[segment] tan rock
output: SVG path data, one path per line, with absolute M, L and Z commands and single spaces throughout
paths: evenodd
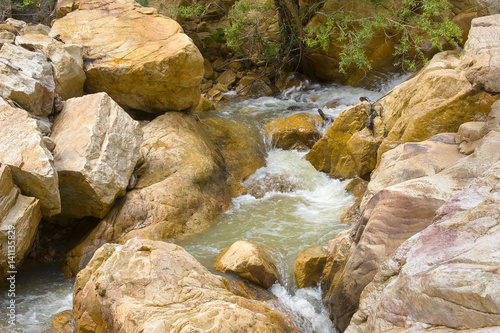
M 208 59 L 204 59 L 204 72 L 205 72 L 204 76 L 206 79 L 210 79 L 213 77 L 214 73 L 212 66 L 209 60 Z
M 254 98 L 265 96 L 269 96 L 273 94 L 273 90 L 270 86 L 270 82 L 268 78 L 261 77 L 261 75 L 249 74 L 251 75 L 246 75 L 242 77 L 238 83 L 238 85 L 235 89 L 239 95 L 245 96 L 256 97 Z
M 0 30 L 10 32 L 14 34 L 18 34 L 18 30 L 13 26 L 9 24 L 0 24 Z
M 10 17 L 5 20 L 5 23 L 14 27 L 19 31 L 26 26 L 27 26 L 27 23 L 21 20 L 17 20 Z
M 58 177 L 53 164 L 53 159 L 52 155 L 45 145 L 42 134 L 38 128 L 36 120 L 30 117 L 28 112 L 8 104 L 4 99 L 0 98 L 0 163 L 8 165 L 11 169 L 15 183 L 21 190 L 25 194 L 39 199 L 43 215 L 48 217 L 59 213 L 61 209 L 60 196 L 58 185 Z
M 370 174 L 375 168 L 377 164 L 377 151 L 382 141 L 382 137 L 376 137 L 371 133 L 369 129 L 365 127 L 364 129 L 353 134 L 346 144 L 346 150 L 354 163 L 356 174 L 363 179 L 370 179 Z
M 498 144 L 500 137 L 500 132 L 492 131 L 483 138 L 481 144 L 474 153 L 459 160 L 439 173 L 430 176 L 413 179 L 386 188 L 376 194 L 365 206 L 362 218 L 355 227 L 353 236 L 354 246 L 351 250 L 348 258 L 341 270 L 333 272 L 332 276 L 325 278 L 322 284 L 323 298 L 329 308 L 331 316 L 336 326 L 343 330 L 348 326 L 352 315 L 356 312 L 361 292 L 372 280 L 377 270 L 385 259 L 391 256 L 400 245 L 409 238 L 429 226 L 438 209 L 453 195 L 469 186 L 473 180 L 500 159 L 500 150 Z
M 128 239 L 138 236 L 151 239 L 162 240 L 198 232 L 208 227 L 223 210 L 227 209 L 230 203 L 229 190 L 225 180 L 227 175 L 225 169 L 224 160 L 204 130 L 205 126 L 190 115 L 173 112 L 169 112 L 155 119 L 143 128 L 144 135 L 140 150 L 142 163 L 136 172 L 138 179 L 136 186 L 117 202 L 104 219 L 81 244 L 68 253 L 66 264 L 66 270 L 74 275 L 85 266 L 97 248 L 106 242 L 125 243 Z
M 24 47 L 33 49 L 44 54 L 49 59 L 53 66 L 55 83 L 55 91 L 61 100 L 66 100 L 73 97 L 79 97 L 83 95 L 83 88 L 86 78 L 83 68 L 83 49 L 80 45 L 72 44 L 65 44 L 45 35 L 35 34 L 21 36 L 16 37 L 16 44 Z
M 237 241 L 219 255 L 215 264 L 215 268 L 223 272 L 231 272 L 241 277 L 264 287 L 269 289 L 275 282 L 280 281 L 279 274 L 276 265 L 269 252 L 265 249 L 247 241 Z
M 298 288 L 304 288 L 313 286 L 317 284 L 320 280 L 327 258 L 327 251 L 320 246 L 310 246 L 301 252 L 295 262 L 294 270 L 294 274 L 297 282 Z
M 9 44 L 5 44 L 0 51 L 0 58 L 4 59 L 8 64 L 0 61 L 0 96 L 12 99 L 18 103 L 24 108 L 33 114 L 39 116 L 47 116 L 52 113 L 54 99 L 55 85 L 52 67 L 43 54 L 29 51 L 19 46 Z
M 500 16 L 498 12 L 494 15 L 475 18 L 472 22 L 470 32 L 462 54 L 462 58 L 472 58 L 483 53 L 500 50 L 500 42 L 497 37 L 500 32 Z
M 243 122 L 232 119 L 230 120 L 222 118 L 208 118 L 202 119 L 212 140 L 220 151 L 225 161 L 226 166 L 226 170 L 229 174 L 227 181 L 230 187 L 231 192 L 231 196 L 235 197 L 244 194 L 245 190 L 241 183 L 247 179 L 258 169 L 266 165 L 266 159 L 265 146 L 259 131 L 257 128 L 249 128 Z
M 466 157 L 458 151 L 458 146 L 455 142 L 455 135 L 451 133 L 437 135 L 425 141 L 416 143 L 407 143 L 387 152 L 383 155 L 378 168 L 373 173 L 360 205 L 362 211 L 369 200 L 380 191 L 390 186 L 412 179 L 434 175 L 440 172 L 447 167 L 452 165 L 461 159 Z
M 25 26 L 19 31 L 20 35 L 37 34 L 48 35 L 50 31 L 50 27 L 42 24 L 29 24 Z
M 53 317 L 51 321 L 51 325 L 55 332 L 56 333 L 73 333 L 74 331 L 75 325 L 73 315 L 71 310 L 66 310 L 57 314 Z
M 106 92 L 121 106 L 160 114 L 170 110 L 183 110 L 196 107 L 200 97 L 199 84 L 203 77 L 203 58 L 189 37 L 182 33 L 182 29 L 177 22 L 157 14 L 144 13 L 144 8 L 132 0 L 101 0 L 97 1 L 81 0 L 73 5 L 74 10 L 54 22 L 50 35 L 57 36 L 66 43 L 82 45 L 85 49 L 84 60 L 84 67 L 87 77 L 85 87 L 88 92 Z
M 320 127 L 325 123 L 319 116 L 305 113 L 300 113 L 284 118 L 272 120 L 264 125 L 263 128 L 264 134 L 270 138 L 273 146 L 283 149 L 309 150 L 321 137 Z
M 481 132 L 486 123 L 487 122 L 468 122 L 461 125 L 454 140 L 459 144 L 458 150 L 462 153 L 467 155 L 472 153 L 479 144 L 478 140 L 483 136 Z
M 0 31 L 0 47 L 4 44 L 6 43 L 13 44 L 15 40 L 16 37 L 14 33 L 7 31 Z
M 117 197 L 124 195 L 130 178 L 139 158 L 139 149 L 142 138 L 142 131 L 138 122 L 134 121 L 128 114 L 105 93 L 100 93 L 68 100 L 65 104 L 63 110 L 55 119 L 51 138 L 56 145 L 53 153 L 55 166 L 58 173 L 62 209 L 61 216 L 80 217 L 91 216 L 103 218 L 109 210 Z
M 10 275 L 9 271 L 17 271 L 21 263 L 28 254 L 35 239 L 38 225 L 42 217 L 40 209 L 40 204 L 38 199 L 32 197 L 28 197 L 21 194 L 19 188 L 14 185 L 10 168 L 6 165 L 0 165 L 0 280 L 2 285 L 7 282 L 5 278 Z
M 500 292 L 500 279 L 497 272 L 498 268 L 500 205 L 499 199 L 500 185 L 500 164 L 498 162 L 474 181 L 469 188 L 451 198 L 441 209 L 433 224 L 404 243 L 393 256 L 383 263 L 373 281 L 363 292 L 359 308 L 345 333 L 410 331 L 429 332 L 453 332 L 457 331 L 492 332 L 496 331 L 500 325 L 500 302 L 497 296 Z
M 131 239 L 124 245 L 107 244 L 97 251 L 87 267 L 79 273 L 75 282 L 73 311 L 78 332 L 89 331 L 101 332 L 112 331 L 141 331 L 155 333 L 170 331 L 237 332 L 299 332 L 293 322 L 269 303 L 244 298 L 233 294 L 229 281 L 219 276 L 212 274 L 179 246 L 169 243 L 140 239 Z
M 337 116 L 325 135 L 313 146 L 310 152 L 306 155 L 306 159 L 318 170 L 327 173 L 329 176 L 339 178 L 352 178 L 356 175 L 355 170 L 355 164 L 347 150 L 346 151 L 347 143 L 351 138 L 353 133 L 359 131 L 363 128 L 371 106 L 366 102 L 364 102 L 343 111 Z
M 236 74 L 230 69 L 229 69 L 225 71 L 219 76 L 217 78 L 218 83 L 222 84 L 227 87 L 230 88 L 236 81 Z

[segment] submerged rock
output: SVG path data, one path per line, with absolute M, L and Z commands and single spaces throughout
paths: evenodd
M 39 199 L 43 215 L 47 217 L 55 215 L 59 213 L 61 209 L 61 205 L 57 173 L 55 169 L 51 152 L 47 149 L 44 138 L 38 127 L 37 121 L 30 117 L 29 113 L 22 109 L 13 106 L 6 102 L 4 99 L 0 98 L 0 164 L 8 165 L 11 169 L 14 180 L 16 184 L 21 190 L 25 194 Z
M 304 288 L 313 286 L 317 284 L 320 280 L 327 258 L 327 251 L 320 246 L 310 246 L 304 250 L 300 252 L 300 253 L 295 262 L 294 269 L 294 274 L 297 282 L 298 288 Z
M 91 216 L 103 218 L 109 210 L 117 197 L 123 196 L 133 171 L 139 159 L 139 149 L 142 138 L 142 132 L 138 122 L 134 121 L 128 114 L 105 93 L 100 93 L 68 100 L 65 104 L 63 110 L 55 119 L 51 139 L 56 143 L 53 151 L 55 167 L 58 173 L 62 208 L 61 215 L 68 217 L 80 217 Z
M 280 280 L 278 271 L 276 265 L 269 252 L 265 249 L 247 241 L 237 241 L 219 255 L 215 264 L 215 268 L 223 272 L 231 272 L 241 277 L 269 289 L 275 282 Z
M 38 225 L 42 217 L 40 209 L 40 204 L 38 199 L 22 195 L 20 189 L 14 185 L 10 168 L 6 165 L 0 165 L 0 285 L 5 284 L 8 271 L 17 271 L 20 264 L 28 254 L 35 239 Z
M 309 150 L 322 137 L 319 129 L 324 123 L 320 116 L 316 115 L 313 116 L 306 113 L 300 113 L 285 118 L 273 120 L 264 125 L 263 128 L 264 134 L 270 137 L 273 146 L 286 150 L 291 149 L 295 149 L 305 151 Z
M 362 294 L 359 308 L 345 333 L 366 332 L 392 332 L 396 330 L 425 331 L 442 331 L 450 332 L 466 330 L 496 331 L 500 325 L 500 278 L 498 274 L 500 254 L 500 199 L 500 163 L 498 162 L 474 181 L 469 188 L 455 195 L 441 208 L 437 217 L 432 225 L 408 240 L 387 260 L 383 263 L 373 281 Z
M 133 0 L 80 0 L 64 6 L 65 15 L 61 18 L 63 9 L 60 5 L 59 18 L 53 24 L 50 36 L 55 36 L 67 43 L 82 45 L 84 49 L 84 67 L 87 77 L 85 87 L 88 92 L 107 92 L 120 106 L 161 114 L 169 110 L 182 110 L 196 107 L 200 98 L 199 85 L 203 77 L 203 58 L 190 38 L 184 34 L 179 24 L 173 20 L 155 13 L 154 9 L 141 6 Z
M 118 201 L 106 216 L 82 243 L 67 254 L 66 270 L 75 274 L 86 265 L 97 248 L 108 242 L 124 243 L 129 239 L 137 236 L 157 240 L 165 240 L 185 234 L 198 232 L 208 227 L 223 210 L 227 209 L 230 203 L 229 190 L 226 181 L 227 175 L 223 158 L 205 131 L 204 126 L 192 116 L 174 112 L 169 112 L 155 119 L 142 128 L 144 135 L 140 150 L 142 163 L 136 172 L 138 177 L 137 184 L 123 198 Z
M 294 323 L 275 307 L 272 302 L 262 302 L 235 295 L 228 280 L 211 273 L 180 247 L 169 243 L 140 239 L 131 239 L 125 245 L 107 244 L 98 250 L 86 268 L 78 274 L 75 282 L 73 311 L 78 332 L 89 331 L 102 332 L 109 331 L 132 332 L 171 332 L 191 331 L 218 332 L 299 332 Z

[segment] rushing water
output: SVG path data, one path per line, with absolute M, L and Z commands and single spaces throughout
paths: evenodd
M 282 285 L 275 285 L 270 289 L 291 312 L 298 313 L 310 323 L 302 329 L 306 332 L 335 332 L 321 303 L 319 288 L 308 288 L 297 290 L 293 274 L 294 262 L 300 251 L 311 245 L 327 246 L 328 241 L 348 226 L 339 223 L 341 215 L 352 204 L 353 198 L 343 190 L 347 183 L 332 179 L 315 170 L 305 159 L 303 152 L 278 150 L 272 147 L 272 143 L 267 139 L 266 149 L 268 154 L 266 167 L 260 169 L 245 182 L 245 186 L 262 185 L 278 180 L 284 186 L 272 189 L 258 199 L 248 194 L 234 199 L 232 209 L 222 215 L 217 222 L 205 232 L 177 242 L 208 268 L 214 272 L 213 266 L 216 256 L 235 241 L 244 240 L 253 242 L 269 250 L 279 266 Z M 366 96 L 376 101 L 384 92 L 404 79 L 400 78 L 383 87 L 377 92 L 356 88 L 333 85 L 326 86 L 305 84 L 300 87 L 291 89 L 277 97 L 268 97 L 244 100 L 233 98 L 219 104 L 219 110 L 211 115 L 243 121 L 257 135 L 261 135 L 260 127 L 268 121 L 301 112 L 317 113 L 319 107 L 330 117 L 334 117 L 344 109 L 359 102 L 359 96 Z M 73 279 L 64 277 L 58 265 L 38 264 L 27 264 L 17 273 L 16 290 L 16 331 L 8 328 L 8 318 L 5 310 L 8 304 L 7 288 L 0 288 L 0 304 L 2 308 L 0 322 L 0 332 L 18 332 L 29 333 L 51 332 L 50 323 L 52 316 L 61 311 L 71 309 Z M 335 106 L 328 108 L 324 104 L 335 100 Z

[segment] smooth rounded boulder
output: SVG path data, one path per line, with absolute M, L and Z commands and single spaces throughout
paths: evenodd
M 80 0 L 64 6 L 66 14 L 54 21 L 50 35 L 68 43 L 80 45 L 84 47 L 84 69 L 87 77 L 85 88 L 88 93 L 107 92 L 121 107 L 141 110 L 153 113 L 162 114 L 168 111 L 179 111 L 197 107 L 201 95 L 199 86 L 204 74 L 203 58 L 191 39 L 185 34 L 179 24 L 173 20 L 157 14 L 153 8 L 143 7 L 133 0 Z

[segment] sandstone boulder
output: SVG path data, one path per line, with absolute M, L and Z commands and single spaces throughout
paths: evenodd
M 79 97 L 83 95 L 83 88 L 86 78 L 83 68 L 83 50 L 82 46 L 74 44 L 66 44 L 56 40 L 46 35 L 36 34 L 30 34 L 16 37 L 16 44 L 44 54 L 50 61 L 53 67 L 55 84 L 55 91 L 61 100 L 66 100 L 73 97 Z
M 325 135 L 313 146 L 310 152 L 306 155 L 306 159 L 318 170 L 327 173 L 329 176 L 339 178 L 352 178 L 356 175 L 354 162 L 347 150 L 347 142 L 351 139 L 353 134 L 363 129 L 370 110 L 370 106 L 366 101 L 343 111 L 337 116 Z
M 278 271 L 276 265 L 269 252 L 265 249 L 247 241 L 237 241 L 219 255 L 215 264 L 215 268 L 223 272 L 231 272 L 241 277 L 269 289 L 275 282 L 280 280 Z
M 129 239 L 137 236 L 157 240 L 165 240 L 185 234 L 198 232 L 208 227 L 223 210 L 227 209 L 230 203 L 229 191 L 225 181 L 227 176 L 223 158 L 204 130 L 205 126 L 189 115 L 173 112 L 169 112 L 155 119 L 143 128 L 144 135 L 140 150 L 142 163 L 136 172 L 138 177 L 137 184 L 123 198 L 118 201 L 107 215 L 82 243 L 68 253 L 66 264 L 67 271 L 75 274 L 84 267 L 98 247 L 108 242 L 123 243 Z
M 247 179 L 258 169 L 265 166 L 266 160 L 265 146 L 259 131 L 257 128 L 250 128 L 240 121 L 231 119 L 215 118 L 202 119 L 212 140 L 216 145 L 220 151 L 226 163 L 226 169 L 229 174 L 227 181 L 230 187 L 232 197 L 238 196 L 246 192 L 241 183 Z
M 458 146 L 455 142 L 455 135 L 451 133 L 447 134 L 441 134 L 434 136 L 428 140 L 416 143 L 408 143 L 400 145 L 398 147 L 387 152 L 383 155 L 378 168 L 374 171 L 360 205 L 362 211 L 369 200 L 380 191 L 392 185 L 398 184 L 408 180 L 437 174 L 447 167 L 453 164 L 465 156 L 458 151 Z
M 32 196 L 40 200 L 40 205 L 44 216 L 48 217 L 59 213 L 61 209 L 61 204 L 58 183 L 58 177 L 54 167 L 52 154 L 47 148 L 41 132 L 39 131 L 36 120 L 30 117 L 26 111 L 13 106 L 0 97 L 0 163 L 8 165 L 11 169 L 14 181 L 25 195 Z
M 363 292 L 359 309 L 354 316 L 346 332 L 393 332 L 398 330 L 444 332 L 452 332 L 465 330 L 491 332 L 496 331 L 500 325 L 500 302 L 498 296 L 500 292 L 500 279 L 497 273 L 499 253 L 500 213 L 499 191 L 500 163 L 498 162 L 474 181 L 469 188 L 456 194 L 441 208 L 438 216 L 433 224 L 404 243 L 393 256 L 383 263 L 373 281 Z
M 14 100 L 31 113 L 38 116 L 47 116 L 52 113 L 54 100 L 55 85 L 52 66 L 44 55 L 38 52 L 31 52 L 19 46 L 7 43 L 3 45 L 0 51 L 0 66 L 0 96 Z
M 17 271 L 20 264 L 28 254 L 35 239 L 38 225 L 42 217 L 40 209 L 40 204 L 38 199 L 32 197 L 28 197 L 21 194 L 19 188 L 14 185 L 10 168 L 6 165 L 0 165 L 0 280 L 0 284 L 4 284 L 8 275 L 8 271 Z
M 56 145 L 53 154 L 55 167 L 58 173 L 62 208 L 61 215 L 71 217 L 80 217 L 91 216 L 103 218 L 109 210 L 117 197 L 123 196 L 133 171 L 139 159 L 139 149 L 142 138 L 142 131 L 138 122 L 134 121 L 128 114 L 105 93 L 100 93 L 67 100 L 60 114 L 55 119 L 51 138 Z
M 55 333 L 73 333 L 74 331 L 75 325 L 73 315 L 71 310 L 66 310 L 57 314 L 53 317 L 51 321 L 51 325 Z
M 460 126 L 454 141 L 460 146 L 458 148 L 460 152 L 467 155 L 473 152 L 479 143 L 478 141 L 483 136 L 481 132 L 486 123 L 487 122 L 467 122 Z
M 84 67 L 87 77 L 85 88 L 88 92 L 107 92 L 120 106 L 160 114 L 170 110 L 182 110 L 196 107 L 200 98 L 199 84 L 203 77 L 203 58 L 189 37 L 183 33 L 178 23 L 170 19 L 154 13 L 154 9 L 142 7 L 133 0 L 101 0 L 97 1 L 87 0 L 73 2 L 72 11 L 54 22 L 50 35 L 57 36 L 66 43 L 76 44 L 84 47 Z M 69 10 L 69 4 L 64 10 Z
M 16 37 L 15 34 L 9 31 L 3 31 L 0 31 L 0 48 L 6 43 L 13 44 L 15 40 Z
M 273 302 L 260 302 L 235 295 L 232 291 L 229 281 L 219 276 L 212 274 L 179 246 L 169 243 L 140 239 L 131 239 L 125 245 L 107 244 L 98 250 L 86 268 L 79 273 L 75 282 L 73 311 L 78 332 L 87 331 L 103 332 L 110 331 L 137 332 L 141 331 L 155 333 L 171 331 L 175 332 L 192 331 L 217 332 L 299 332 L 294 323 L 273 306 Z
M 311 287 L 317 284 L 321 277 L 324 267 L 326 263 L 327 255 L 327 251 L 320 246 L 310 246 L 304 250 L 300 252 L 300 253 L 295 262 L 294 270 L 294 274 L 297 282 L 298 288 L 302 288 Z
M 322 285 L 323 293 L 323 298 L 329 308 L 332 320 L 343 331 L 348 325 L 351 317 L 357 309 L 359 298 L 362 291 L 373 278 L 377 270 L 383 261 L 393 254 L 398 247 L 409 238 L 429 226 L 438 208 L 442 206 L 452 195 L 468 187 L 474 179 L 486 170 L 500 158 L 500 150 L 498 146 L 500 139 L 500 132 L 492 131 L 483 138 L 481 144 L 474 153 L 459 160 L 439 173 L 430 176 L 413 179 L 388 187 L 379 192 L 366 204 L 362 217 L 355 227 L 352 236 L 353 244 L 348 257 L 340 266 L 341 270 L 331 271 L 332 275 L 325 279 Z
M 269 136 L 273 146 L 286 150 L 291 149 L 303 150 L 304 151 L 309 150 L 321 137 L 320 127 L 325 123 L 319 115 L 312 115 L 305 113 L 300 113 L 284 118 L 272 120 L 263 126 L 264 135 Z

